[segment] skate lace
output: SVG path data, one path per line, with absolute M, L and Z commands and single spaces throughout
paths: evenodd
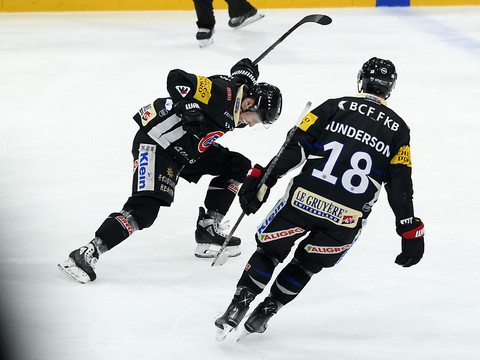
M 94 269 L 98 260 L 98 259 L 95 255 L 96 250 L 93 245 L 89 244 L 88 246 L 84 247 L 83 257 L 85 262 L 93 269 Z
M 226 222 L 220 223 L 214 220 L 213 226 L 216 233 L 224 237 L 226 237 L 228 236 L 229 228 L 230 230 L 229 220 L 224 221 Z

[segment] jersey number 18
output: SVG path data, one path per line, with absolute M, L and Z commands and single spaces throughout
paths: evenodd
M 368 175 L 370 174 L 372 167 L 372 161 L 371 157 L 368 153 L 361 151 L 357 151 L 351 157 L 350 162 L 351 168 L 345 171 L 342 176 L 341 179 L 342 186 L 349 192 L 355 194 L 362 194 L 367 190 L 369 183 Z M 324 145 L 323 147 L 325 151 L 331 151 L 330 155 L 325 164 L 323 170 L 313 169 L 312 176 L 332 184 L 335 185 L 338 179 L 336 176 L 332 175 L 333 170 L 339 158 L 345 144 L 336 141 L 332 141 Z M 352 181 L 356 176 L 359 181 Z M 364 160 L 362 164 L 360 163 Z

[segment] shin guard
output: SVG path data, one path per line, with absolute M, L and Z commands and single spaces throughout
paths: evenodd
M 313 275 L 314 274 L 306 269 L 294 258 L 279 274 L 272 286 L 271 291 L 271 296 L 282 304 L 284 305 L 293 300 L 303 289 L 310 280 Z
M 113 213 L 106 219 L 95 233 L 95 237 L 102 239 L 109 251 L 111 249 L 123 241 L 131 235 L 138 229 L 138 225 L 134 217 L 123 209 L 120 213 Z
M 245 287 L 251 289 L 257 294 L 261 293 L 271 279 L 274 270 L 279 261 L 271 257 L 262 250 L 258 249 L 249 260 L 241 277 L 236 286 L 241 288 Z

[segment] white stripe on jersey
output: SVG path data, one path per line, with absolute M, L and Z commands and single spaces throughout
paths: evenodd
M 180 123 L 181 119 L 176 115 L 172 115 L 172 116 L 153 127 L 148 133 L 149 136 L 159 144 L 162 148 L 166 149 L 169 145 L 182 137 L 186 132 L 181 126 L 178 127 L 173 130 L 171 130 L 175 127 Z
M 310 154 L 307 159 L 307 160 L 316 159 L 321 159 L 325 157 L 323 156 Z

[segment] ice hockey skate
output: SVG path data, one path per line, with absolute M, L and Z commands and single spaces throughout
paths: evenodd
M 242 288 L 239 294 L 234 296 L 230 304 L 224 314 L 215 320 L 215 325 L 218 329 L 216 339 L 220 341 L 224 340 L 229 333 L 236 328 L 243 319 L 249 308 L 250 303 L 254 300 L 255 294 L 246 288 Z
M 197 34 L 196 33 L 196 38 L 201 49 L 202 48 L 207 47 L 213 43 L 213 39 L 214 29 L 200 28 L 199 27 Z
M 229 26 L 233 28 L 238 29 L 257 21 L 263 18 L 265 15 L 258 12 L 256 8 L 255 8 L 240 16 L 231 18 L 228 23 Z
M 207 215 L 204 208 L 200 206 L 199 210 L 199 214 L 197 222 L 197 228 L 195 232 L 195 237 L 197 245 L 195 252 L 195 256 L 201 258 L 214 258 L 228 235 L 224 231 L 228 230 L 228 223 L 226 222 L 222 224 L 213 218 Z M 241 242 L 240 238 L 232 236 L 225 250 L 229 257 L 239 256 L 241 253 L 240 246 Z
M 94 269 L 99 257 L 99 253 L 96 248 L 92 243 L 88 244 L 71 252 L 67 260 L 57 265 L 60 270 L 75 280 L 81 283 L 87 283 L 96 279 L 96 274 Z
M 267 328 L 268 322 L 272 316 L 276 314 L 279 308 L 279 303 L 269 297 L 268 297 L 256 307 L 250 315 L 246 321 L 244 325 L 245 330 L 239 338 L 238 341 L 244 338 L 248 335 L 254 333 L 263 333 Z

